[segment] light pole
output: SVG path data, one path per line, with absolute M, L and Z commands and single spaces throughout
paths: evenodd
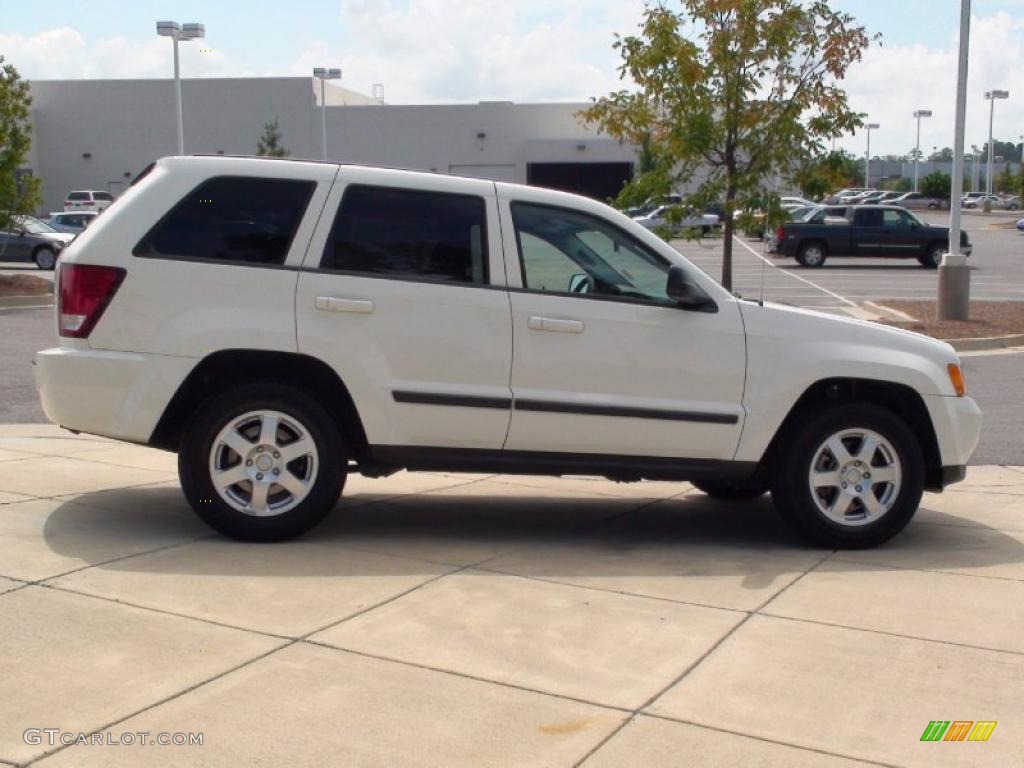
M 985 99 L 990 101 L 990 118 L 987 167 L 986 192 L 988 195 L 992 195 L 993 183 L 992 177 L 994 154 L 993 137 L 994 107 L 995 99 L 1009 99 L 1009 92 L 1004 90 L 993 90 L 985 93 Z
M 932 110 L 918 110 L 913 113 L 913 117 L 917 119 L 917 135 L 914 170 L 914 180 L 913 191 L 917 193 L 919 186 L 919 173 L 920 149 L 920 127 L 922 118 L 928 118 L 932 116 Z
M 331 79 L 340 79 L 342 75 L 341 68 L 318 68 L 313 69 L 313 76 L 320 80 L 321 106 L 322 138 L 322 159 L 327 161 L 327 134 L 326 117 L 325 84 L 326 80 Z
M 970 274 L 966 258 L 961 251 L 961 209 L 959 200 L 962 188 L 969 52 L 971 0 L 961 0 L 961 15 L 954 137 L 954 151 L 950 197 L 950 220 L 948 248 L 939 267 L 937 314 L 939 320 L 967 320 L 969 314 Z
M 867 142 L 865 162 L 865 188 L 870 188 L 870 150 L 871 130 L 880 128 L 880 124 L 876 123 L 869 123 L 865 125 L 867 132 Z
M 176 99 L 178 155 L 184 155 L 182 105 L 178 45 L 179 41 L 187 41 L 205 37 L 205 26 L 200 23 L 187 23 L 182 25 L 172 21 L 157 21 L 157 32 L 159 36 L 171 37 L 173 44 L 174 75 Z

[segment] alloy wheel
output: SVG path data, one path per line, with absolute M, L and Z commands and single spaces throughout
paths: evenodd
M 832 435 L 821 444 L 814 453 L 808 477 L 811 496 L 820 513 L 832 522 L 845 527 L 856 527 L 873 523 L 890 511 L 899 497 L 903 474 L 899 456 L 891 442 L 874 430 L 854 428 L 840 431 Z

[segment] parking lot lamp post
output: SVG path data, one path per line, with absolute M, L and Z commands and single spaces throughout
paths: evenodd
M 177 117 L 177 133 L 178 155 L 184 155 L 183 132 L 183 120 L 178 45 L 179 41 L 187 41 L 205 37 L 205 26 L 200 23 L 187 23 L 182 25 L 176 22 L 168 21 L 157 21 L 157 32 L 159 36 L 171 37 L 173 44 L 174 78 L 175 86 Z
M 994 107 L 995 99 L 1009 99 L 1009 92 L 1004 90 L 993 90 L 985 93 L 985 99 L 990 101 L 990 120 L 988 144 L 987 172 L 986 185 L 986 193 L 991 196 L 993 188 L 993 181 L 992 177 L 993 173 L 994 149 L 993 142 Z
M 959 201 L 962 190 L 964 155 L 964 142 L 967 94 L 971 0 L 961 0 L 961 16 L 954 138 L 954 151 L 951 183 L 949 241 L 947 250 L 939 267 L 937 314 L 939 320 L 967 320 L 969 314 L 970 274 L 966 258 L 961 251 L 961 208 Z
M 870 188 L 870 148 L 871 130 L 880 128 L 880 124 L 876 123 L 869 123 L 865 125 L 867 133 L 867 142 L 865 162 L 865 188 Z
M 323 160 L 327 160 L 327 135 L 326 116 L 325 83 L 327 79 L 340 79 L 342 75 L 341 69 L 337 68 L 318 68 L 313 69 L 313 76 L 320 80 L 322 136 L 322 151 L 321 156 Z
M 920 148 L 920 133 L 921 119 L 931 117 L 933 112 L 930 110 L 916 110 L 913 114 L 917 121 L 917 134 L 914 169 L 914 180 L 913 191 L 917 192 L 919 188 L 919 178 Z

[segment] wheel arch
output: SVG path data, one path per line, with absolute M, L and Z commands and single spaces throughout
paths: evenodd
M 941 490 L 943 485 L 941 457 L 936 433 L 926 405 L 920 394 L 911 387 L 897 382 L 849 377 L 821 379 L 808 387 L 792 406 L 771 440 L 758 466 L 759 474 L 769 472 L 782 455 L 784 447 L 799 426 L 810 414 L 820 412 L 821 408 L 853 402 L 870 403 L 888 409 L 905 421 L 913 433 L 918 437 L 925 460 L 925 487 L 929 490 Z
M 213 394 L 242 380 L 268 379 L 297 386 L 310 393 L 331 414 L 344 437 L 352 458 L 362 458 L 366 455 L 367 439 L 359 413 L 348 389 L 336 371 L 319 359 L 299 353 L 242 349 L 218 350 L 203 358 L 192 370 L 179 387 L 162 414 L 149 440 L 149 445 L 177 452 L 185 424 L 201 402 Z

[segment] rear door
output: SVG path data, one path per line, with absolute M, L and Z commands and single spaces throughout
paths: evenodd
M 336 370 L 352 396 L 370 442 L 373 446 L 500 449 L 505 441 L 511 405 L 510 377 L 512 346 L 509 298 L 505 286 L 494 182 L 363 168 L 343 168 L 332 190 L 299 278 L 296 306 L 299 351 L 324 360 Z
M 883 210 L 879 208 L 862 208 L 854 210 L 851 231 L 851 251 L 852 255 L 877 256 L 887 256 L 890 252 L 886 240 L 886 233 L 883 227 Z

